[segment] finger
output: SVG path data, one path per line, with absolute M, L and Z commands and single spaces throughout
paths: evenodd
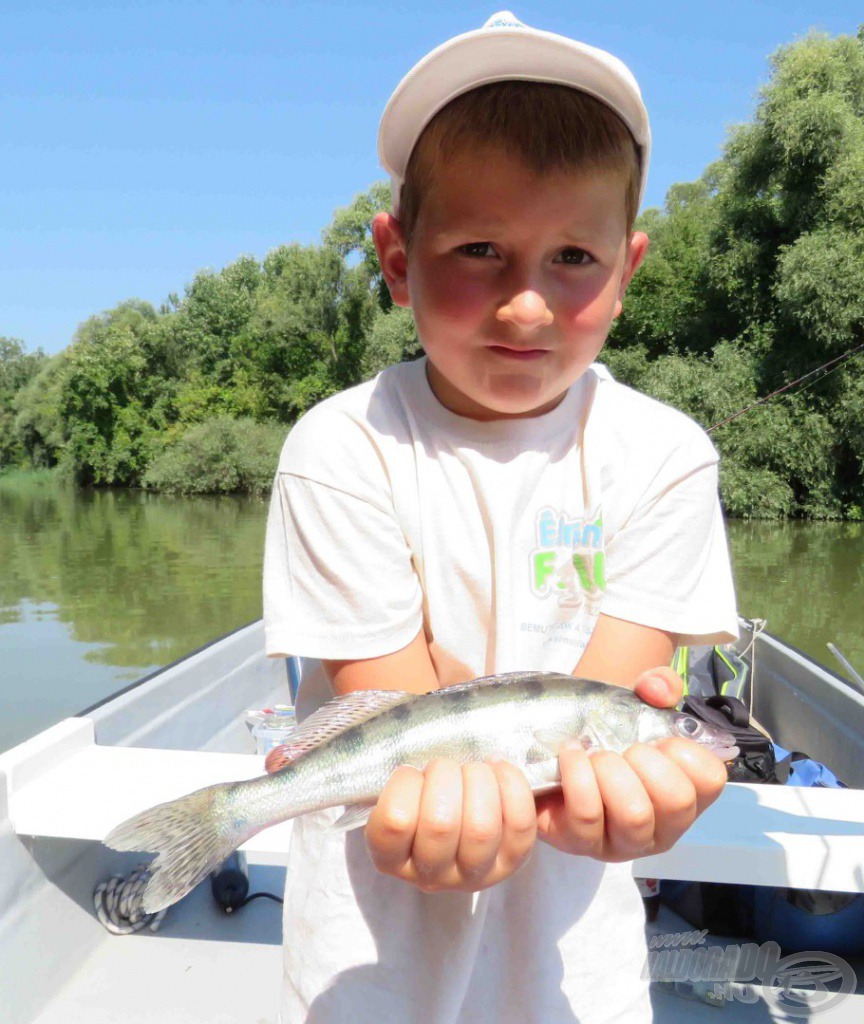
M 570 847 L 573 851 L 586 856 L 599 856 L 603 850 L 605 834 L 605 814 L 602 796 L 592 762 L 592 757 L 578 744 L 565 744 L 559 755 L 562 780 L 563 812 L 559 827 L 566 829 L 575 845 Z
M 419 881 L 425 885 L 451 884 L 457 874 L 456 861 L 462 822 L 463 794 L 462 772 L 459 765 L 450 760 L 436 759 L 429 764 L 424 773 L 424 782 L 411 857 Z
M 674 760 L 655 747 L 638 743 L 624 754 L 625 759 L 638 776 L 654 808 L 654 830 L 651 853 L 662 852 L 671 848 L 695 820 L 697 813 L 697 799 L 696 788 L 689 777 Z
M 690 740 L 672 737 L 655 743 L 656 748 L 672 759 L 687 776 L 695 787 L 697 803 L 697 815 L 701 813 L 717 799 L 727 781 L 727 772 L 725 764 L 712 752 Z
M 537 814 L 533 792 L 523 772 L 516 766 L 507 762 L 497 762 L 491 765 L 498 786 L 502 820 L 502 834 L 498 857 L 499 870 L 508 874 L 515 870 L 529 857 L 535 843 L 537 831 Z
M 680 701 L 683 694 L 683 679 L 668 666 L 660 666 L 643 672 L 637 679 L 633 689 L 641 699 L 657 707 L 673 707 Z
M 599 751 L 590 758 L 603 803 L 605 820 L 605 842 L 604 859 L 611 861 L 632 859 L 650 850 L 653 844 L 655 822 L 653 805 L 640 778 L 623 756 L 607 751 Z
M 423 772 L 409 766 L 402 766 L 394 771 L 385 786 L 371 814 L 365 830 L 366 845 L 373 863 L 380 871 L 390 874 L 403 874 L 406 865 L 410 864 L 412 846 L 414 841 L 424 780 Z
M 501 800 L 497 778 L 490 765 L 478 763 L 470 763 L 462 765 L 462 784 L 463 790 L 462 819 L 456 858 L 459 874 L 467 881 L 484 879 L 495 867 L 503 832 L 503 822 Z

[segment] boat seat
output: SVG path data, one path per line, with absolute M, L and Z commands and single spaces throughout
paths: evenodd
M 17 835 L 100 841 L 117 823 L 146 808 L 214 783 L 255 777 L 263 772 L 263 759 L 260 755 L 97 745 L 92 719 L 81 717 L 67 719 L 0 757 L 0 820 L 7 816 Z M 864 892 L 864 790 L 811 789 L 765 785 L 731 784 L 670 851 L 633 862 L 635 876 Z M 243 845 L 249 859 L 261 863 L 283 863 L 290 843 L 291 821 L 263 831 Z

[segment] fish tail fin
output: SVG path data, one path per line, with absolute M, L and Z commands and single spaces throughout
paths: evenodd
M 155 852 L 159 854 L 149 867 L 151 874 L 144 893 L 143 908 L 146 913 L 154 913 L 171 905 L 187 894 L 239 846 L 259 829 L 230 812 L 232 792 L 237 785 L 227 783 L 207 787 L 175 800 L 155 806 L 136 815 L 114 828 L 103 841 L 114 850 Z

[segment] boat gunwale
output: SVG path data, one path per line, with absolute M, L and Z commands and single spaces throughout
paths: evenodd
M 763 629 L 755 636 L 756 641 L 761 635 L 771 640 L 779 647 L 795 654 L 802 659 L 811 664 L 848 688 L 855 694 L 861 697 L 861 692 L 852 681 L 838 672 L 788 641 L 778 636 L 767 629 Z M 755 621 L 739 615 L 739 619 L 746 624 L 752 630 Z M 743 640 L 739 639 L 738 644 L 742 644 Z M 753 642 L 751 631 L 751 642 Z M 748 642 L 745 647 L 749 646 Z
M 115 700 L 127 694 L 200 654 L 262 621 L 260 617 L 240 626 L 219 637 L 213 639 L 126 685 L 70 716 L 76 718 L 85 717 Z

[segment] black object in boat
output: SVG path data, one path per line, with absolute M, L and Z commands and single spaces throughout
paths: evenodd
M 210 876 L 211 888 L 215 901 L 225 913 L 232 913 L 243 906 L 246 902 L 249 890 L 249 881 L 245 855 L 235 851 Z

